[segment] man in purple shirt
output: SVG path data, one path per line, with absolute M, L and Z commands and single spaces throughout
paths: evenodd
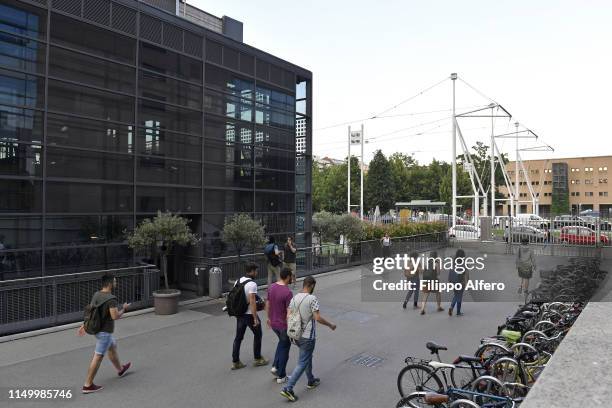
M 286 267 L 281 270 L 279 276 L 279 280 L 268 288 L 268 294 L 266 304 L 266 310 L 268 318 L 267 323 L 279 338 L 271 372 L 276 378 L 277 383 L 280 384 L 287 382 L 286 367 L 291 343 L 287 333 L 287 310 L 293 295 L 291 291 L 287 285 L 292 281 L 292 270 Z

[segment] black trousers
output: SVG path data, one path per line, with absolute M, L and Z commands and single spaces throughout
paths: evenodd
M 236 333 L 233 345 L 232 359 L 234 363 L 240 361 L 240 351 L 241 343 L 244 337 L 247 327 L 253 332 L 254 338 L 253 346 L 254 358 L 257 359 L 261 358 L 261 352 L 262 334 L 261 323 L 254 327 L 254 320 L 253 316 L 249 314 L 246 314 L 241 316 L 236 317 L 237 322 Z

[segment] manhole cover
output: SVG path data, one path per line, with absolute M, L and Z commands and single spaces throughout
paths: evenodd
M 365 353 L 361 353 L 347 360 L 351 363 L 351 364 L 371 368 L 379 367 L 385 360 L 384 358 L 371 354 Z

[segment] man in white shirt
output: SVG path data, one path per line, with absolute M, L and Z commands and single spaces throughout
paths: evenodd
M 239 279 L 236 284 L 244 284 L 244 290 L 248 305 L 247 311 L 242 316 L 236 316 L 237 323 L 236 334 L 233 345 L 233 350 L 232 355 L 233 363 L 231 369 L 236 370 L 247 366 L 240 361 L 240 348 L 247 326 L 253 332 L 254 338 L 253 348 L 254 354 L 254 366 L 264 366 L 268 364 L 268 360 L 261 356 L 261 347 L 262 335 L 261 324 L 257 312 L 257 285 L 255 281 L 257 277 L 258 271 L 257 265 L 253 263 L 246 264 L 246 275 Z

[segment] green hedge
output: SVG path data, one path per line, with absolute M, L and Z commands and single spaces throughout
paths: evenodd
M 364 230 L 365 230 L 365 240 L 381 239 L 385 233 L 388 233 L 390 237 L 401 237 L 424 234 L 442 232 L 446 231 L 448 228 L 447 224 L 442 222 L 422 222 L 418 223 L 376 224 L 366 223 Z

